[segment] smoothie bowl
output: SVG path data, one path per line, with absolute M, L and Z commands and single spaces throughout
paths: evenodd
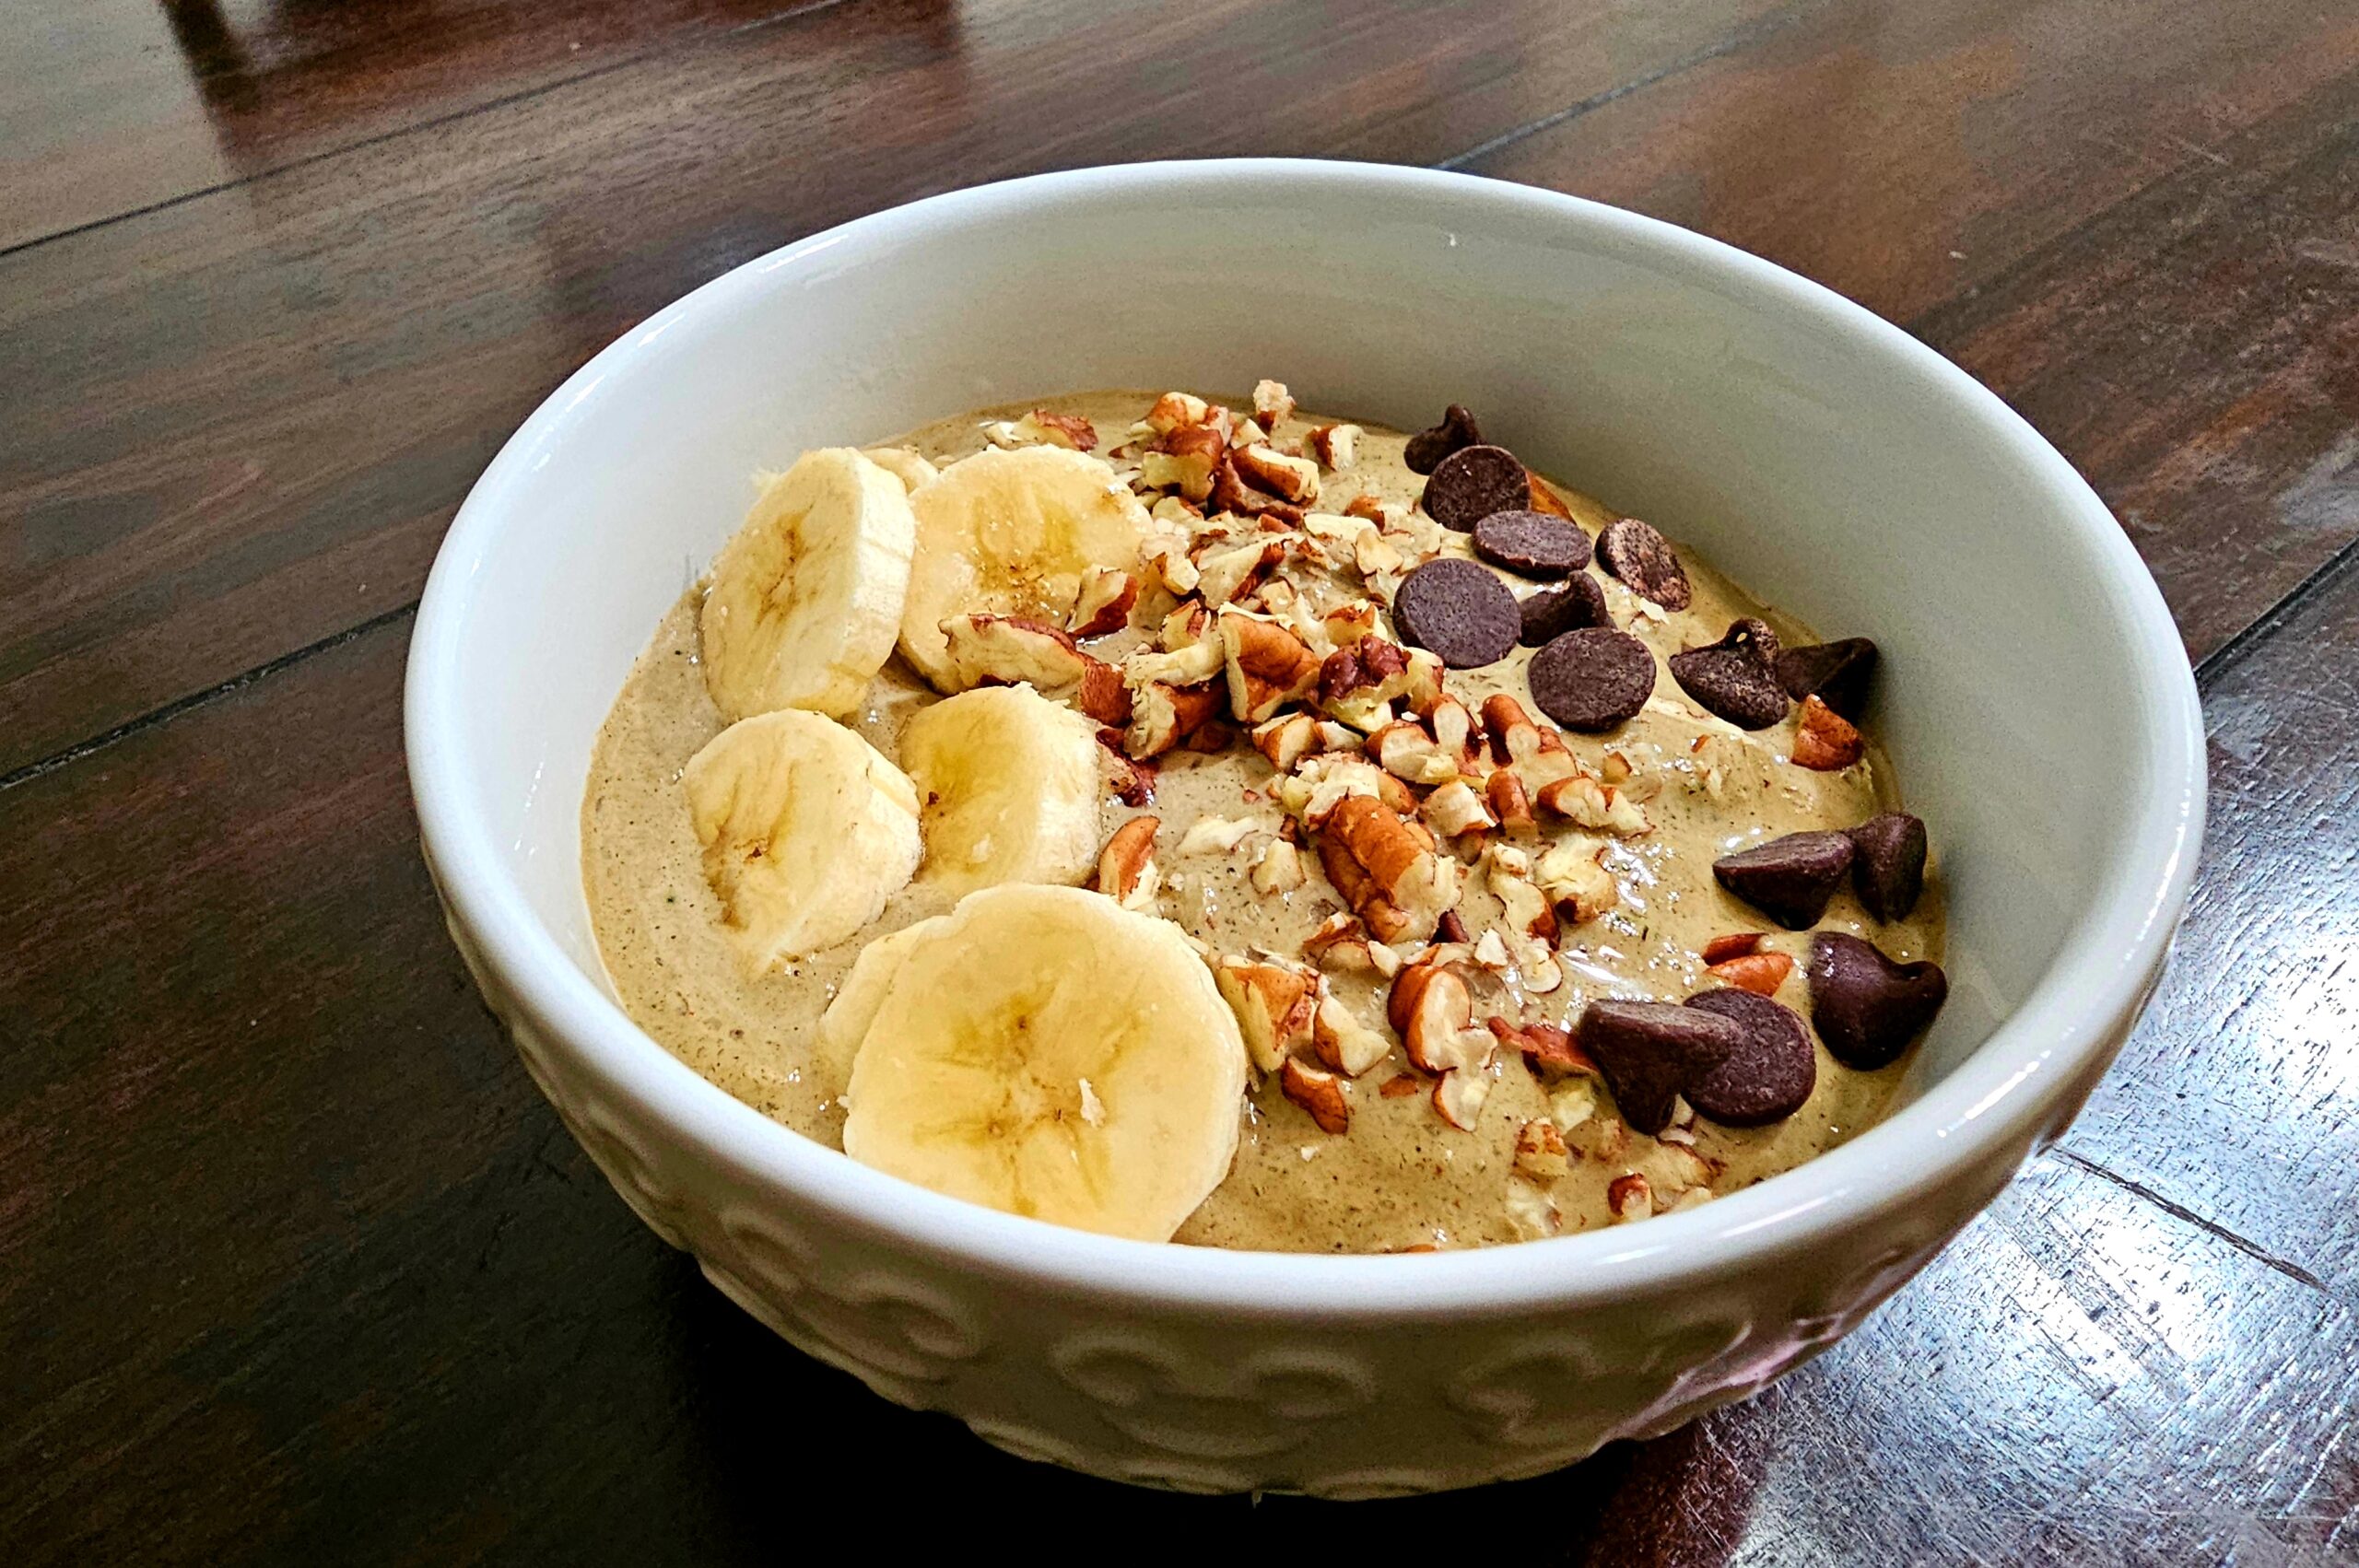
M 2162 601 L 2097 497 L 1996 399 L 1894 329 L 1783 271 L 1672 228 L 1564 197 L 1459 177 L 1337 165 L 1247 162 L 1084 170 L 939 197 L 809 239 L 709 284 L 600 355 L 524 424 L 461 509 L 430 581 L 413 648 L 406 718 L 423 838 L 459 946 L 535 1080 L 627 1201 L 735 1300 L 804 1350 L 1017 1453 L 1151 1485 L 1369 1496 L 1537 1473 L 1745 1395 L 1837 1339 L 1923 1265 L 2082 1105 L 2151 991 L 2185 896 L 2202 813 L 2201 731 L 2187 666 Z

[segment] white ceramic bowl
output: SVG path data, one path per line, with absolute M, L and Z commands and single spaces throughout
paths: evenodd
M 702 287 L 602 352 L 530 417 L 474 488 L 441 548 L 415 630 L 406 697 L 409 757 L 425 845 L 459 946 L 535 1080 L 630 1206 L 750 1313 L 894 1401 L 950 1411 L 1004 1448 L 1103 1475 L 1174 1487 L 1377 1495 L 1537 1473 L 1746 1395 L 1839 1337 L 1930 1259 L 2080 1107 L 2150 994 L 2186 895 L 2204 808 L 2202 729 L 2188 665 L 2163 602 L 2110 515 L 2064 461 L 1991 394 L 1900 332 L 1790 273 L 1682 229 L 1579 200 L 1469 177 L 1320 162 L 1240 161 L 1086 170 L 961 192 L 880 214 L 791 245 Z M 968 1206 L 863 1167 L 731 1100 L 650 1041 L 616 1005 L 593 946 L 578 872 L 578 811 L 594 731 L 659 618 L 743 516 L 750 472 L 815 445 L 871 440 L 979 404 L 1095 386 L 1243 388 L 1263 374 L 1285 378 L 1308 405 L 1414 428 L 1457 400 L 1530 462 L 1658 524 L 1828 635 L 1872 634 L 1886 654 L 1875 721 L 1935 839 L 1949 900 L 1951 998 L 1889 1121 L 1803 1168 L 1691 1211 L 1629 1227 L 1473 1253 L 1350 1258 L 1235 1253 L 1115 1241 Z

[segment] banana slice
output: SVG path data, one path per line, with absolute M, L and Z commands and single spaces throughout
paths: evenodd
M 937 477 L 939 471 L 933 463 L 910 447 L 875 447 L 863 450 L 863 455 L 895 475 L 908 491 L 913 491 Z
M 1113 1235 L 1165 1241 L 1226 1176 L 1237 1148 L 1246 1057 L 1236 1022 L 1180 927 L 1077 889 L 1009 885 L 971 894 L 943 919 L 911 929 L 855 1057 L 842 1146 L 851 1157 L 933 1189 L 1018 1214 Z
M 940 623 L 949 616 L 967 613 L 1020 616 L 1065 626 L 1092 566 L 1136 572 L 1149 514 L 1104 461 L 1075 451 L 1044 446 L 980 451 L 951 464 L 908 497 L 917 520 L 917 547 L 900 626 L 899 648 L 911 665 L 940 690 L 957 691 Z
M 857 707 L 898 638 L 916 529 L 902 481 L 856 451 L 839 447 L 810 451 L 767 485 L 745 523 L 716 557 L 701 617 L 701 661 L 709 691 L 726 720 L 789 708 L 842 717 Z
M 1102 751 L 1091 720 L 1023 685 L 978 688 L 933 704 L 910 718 L 900 735 L 899 757 L 924 802 L 922 822 L 927 852 L 926 880 L 957 894 L 1009 882 L 1079 884 L 1092 872 L 1098 853 Z
M 921 855 L 918 797 L 911 781 L 858 734 L 818 714 L 783 708 L 737 722 L 713 739 L 687 764 L 683 779 L 708 878 L 723 905 L 723 923 L 751 976 L 844 940 L 881 913 L 888 897 L 911 879 Z
M 837 1085 L 848 1082 L 860 1044 L 883 1004 L 902 963 L 913 947 L 926 939 L 928 933 L 948 923 L 948 915 L 921 919 L 897 932 L 872 941 L 864 946 L 820 1020 L 817 1031 L 821 1061 L 832 1071 Z

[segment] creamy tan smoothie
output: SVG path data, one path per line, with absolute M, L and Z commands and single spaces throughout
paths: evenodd
M 1105 723 L 1091 855 L 1146 817 L 1092 872 L 1101 897 L 1180 928 L 1235 1012 L 1245 1051 L 1233 1159 L 1171 1237 L 1185 1244 L 1293 1251 L 1373 1252 L 1489 1245 L 1585 1230 L 1690 1206 L 1795 1167 L 1885 1115 L 1928 975 L 1942 946 L 1938 889 L 1915 890 L 1907 846 L 1836 838 L 1876 821 L 1906 837 L 1894 766 L 1834 708 L 1858 709 L 1857 686 L 1757 710 L 1766 672 L 1805 686 L 1840 659 L 1777 661 L 1822 639 L 1675 545 L 1676 591 L 1643 532 L 1618 538 L 1614 564 L 1589 558 L 1619 513 L 1579 490 L 1457 458 L 1498 451 L 1440 426 L 1410 464 L 1406 435 L 1298 412 L 1266 384 L 1258 397 L 1177 404 L 1152 392 L 1096 392 L 972 413 L 908 432 L 877 457 L 911 494 L 925 579 L 924 486 L 979 451 L 1086 445 L 1135 497 L 1150 539 L 1119 620 L 1063 599 L 1064 623 L 956 629 L 928 659 L 955 674 L 929 682 L 899 653 L 875 672 L 840 722 L 906 771 L 905 730 L 951 685 L 980 689 L 1076 654 L 1124 677 L 1128 723 Z M 952 909 L 967 888 L 942 873 L 941 802 L 917 795 L 925 859 L 852 933 L 754 967 L 687 787 L 690 764 L 727 726 L 706 666 L 706 581 L 664 616 L 599 735 L 582 812 L 585 883 L 602 955 L 623 1006 L 651 1036 L 720 1087 L 806 1137 L 842 1148 L 853 1055 L 879 1047 L 824 1038 L 820 1022 L 869 944 Z M 1517 644 L 1491 661 L 1349 684 L 1395 645 L 1495 648 L 1498 598 L 1483 583 L 1421 569 L 1486 556 L 1521 568 L 1474 567 L 1521 601 L 1586 577 L 1564 650 Z M 1757 1067 L 1726 1017 L 1591 1009 L 1599 1001 L 1678 1002 L 1719 989 L 1778 1003 L 1810 1041 Z M 1644 645 L 1653 677 L 1630 716 L 1597 726 L 1614 704 L 1617 634 Z M 1379 828 L 1442 892 L 1372 887 Z M 1463 532 L 1426 511 L 1477 512 L 1498 497 L 1519 502 L 1477 521 L 1544 520 Z M 1266 626 L 1284 637 L 1277 674 L 1240 673 Z M 1210 490 L 1190 459 L 1216 443 L 1229 455 Z M 1684 685 L 1669 661 L 1718 646 L 1725 667 L 1694 664 Z M 1784 843 L 1752 877 L 1726 858 Z M 1283 548 L 1238 578 L 1237 556 L 1266 542 Z M 1039 665 L 992 637 L 1039 638 Z M 1072 1114 L 1103 1117 L 1085 1074 Z M 1766 625 L 1775 645 L 1728 634 L 1747 620 Z M 1167 722 L 1156 702 L 1211 692 Z M 1888 973 L 1830 932 L 1871 943 Z M 1585 564 L 1531 560 L 1565 546 Z M 1097 708 L 1078 686 L 1057 700 Z

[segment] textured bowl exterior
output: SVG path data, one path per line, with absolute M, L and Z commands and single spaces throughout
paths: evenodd
M 1162 1310 L 1131 1302 L 1113 1313 L 1052 1281 L 981 1277 L 955 1260 L 915 1255 L 894 1236 L 842 1218 L 643 1115 L 527 1013 L 454 920 L 452 937 L 533 1079 L 621 1198 L 667 1244 L 691 1253 L 714 1286 L 794 1346 L 902 1407 L 955 1414 L 986 1441 L 1020 1457 L 1127 1482 L 1195 1492 L 1292 1492 L 1339 1499 L 1406 1495 L 1539 1475 L 1584 1458 L 1610 1441 L 1656 1436 L 1758 1390 L 1843 1337 L 1937 1255 L 2037 1150 L 2062 1133 L 2118 1050 L 2153 990 L 2151 980 L 2079 1087 L 2034 1134 L 1996 1146 L 1926 1203 L 1813 1242 L 1803 1267 L 1766 1267 L 1580 1305 L 1336 1326 L 1309 1314 L 1297 1322 L 1243 1323 L 1183 1304 Z
M 1694 235 L 1563 196 L 1417 171 L 1251 161 L 1076 171 L 937 198 L 809 240 L 716 280 L 599 356 L 529 420 L 472 494 L 440 556 L 414 638 L 405 718 L 423 838 L 455 942 L 535 1082 L 628 1205 L 732 1298 L 793 1344 L 901 1405 L 949 1412 L 1005 1450 L 1105 1477 L 1168 1488 L 1377 1497 L 1536 1475 L 1745 1397 L 1847 1333 L 1937 1253 L 2083 1106 L 2151 996 L 2185 899 L 2203 813 L 2201 720 L 2167 612 L 2102 505 L 2037 437 L 1953 368 L 1824 290 Z M 1502 1248 L 1402 1258 L 1286 1258 L 1116 1242 L 983 1211 L 899 1183 L 791 1134 L 699 1079 L 629 1024 L 604 989 L 580 900 L 575 815 L 591 734 L 656 615 L 743 507 L 725 487 L 690 497 L 670 533 L 649 510 L 777 445 L 899 407 L 921 380 L 937 414 L 1012 394 L 994 368 L 1035 341 L 1057 384 L 1119 384 L 1121 358 L 1021 294 L 1026 279 L 1117 255 L 1132 269 L 1170 247 L 1139 214 L 1182 214 L 1208 248 L 1171 264 L 1262 275 L 1298 236 L 1366 227 L 1310 276 L 1344 303 L 1397 298 L 1423 277 L 1465 296 L 1376 354 L 1316 333 L 1262 344 L 1275 368 L 1308 359 L 1325 386 L 1366 387 L 1366 413 L 1406 424 L 1438 371 L 1402 357 L 1423 341 L 1483 408 L 1559 396 L 1520 346 L 1565 318 L 1618 340 L 1551 425 L 1507 438 L 1548 468 L 1577 448 L 1588 467 L 1665 519 L 1744 513 L 1745 528 L 1704 541 L 1737 574 L 1825 626 L 1892 625 L 1908 696 L 1886 717 L 1920 814 L 1952 825 L 1953 999 L 1891 1119 L 1793 1174 L 1647 1224 Z M 879 344 L 902 380 L 845 380 L 845 414 L 724 410 L 793 369 L 795 347 L 1001 287 L 961 351 Z M 1896 623 L 1868 623 L 1871 609 L 1968 565 L 2025 602 L 2005 635 L 1979 638 L 1948 594 Z M 1240 363 L 1172 336 L 1170 382 L 1230 385 Z M 1778 577 L 1830 529 L 1841 574 Z M 2060 706 L 2045 685 L 2060 660 L 2081 671 L 2089 706 Z M 1940 514 L 1939 497 L 1978 485 L 1990 492 L 1963 521 Z M 1757 482 L 1741 497 L 1706 482 L 1732 465 Z M 604 529 L 615 560 L 572 544 Z

